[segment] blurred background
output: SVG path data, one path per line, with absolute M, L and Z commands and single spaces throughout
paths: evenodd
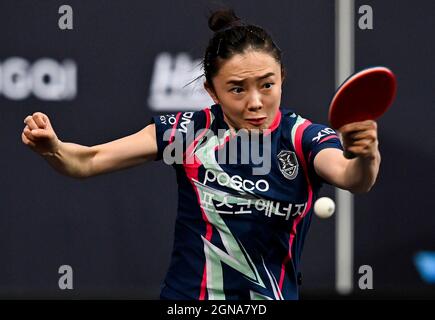
M 314 122 L 327 123 L 328 106 L 335 89 L 335 0 L 210 1 L 176 0 L 144 1 L 109 1 L 1 0 L 0 5 L 0 132 L 1 149 L 0 202 L 0 298 L 126 298 L 157 299 L 170 259 L 177 202 L 177 188 L 174 169 L 158 162 L 80 181 L 59 174 L 21 142 L 24 117 L 38 111 L 48 114 L 60 140 L 89 146 L 106 142 L 137 132 L 147 125 L 152 115 L 204 108 L 212 103 L 202 89 L 203 78 L 183 87 L 201 74 L 200 62 L 211 33 L 206 25 L 209 10 L 227 6 L 233 8 L 239 16 L 268 30 L 284 53 L 283 59 L 287 72 L 281 105 L 292 108 Z M 430 0 L 355 0 L 354 67 L 356 71 L 371 66 L 383 65 L 393 69 L 398 79 L 398 94 L 393 106 L 378 122 L 382 164 L 377 183 L 371 192 L 354 198 L 353 288 L 346 296 L 336 291 L 336 215 L 323 221 L 314 216 L 302 257 L 301 299 L 394 299 L 435 298 L 435 211 L 429 203 L 434 195 L 435 136 L 432 132 L 435 118 L 434 61 L 435 2 Z M 359 266 L 369 265 L 373 271 L 373 290 L 359 289 Z M 360 7 L 366 5 L 373 9 L 373 29 L 361 29 L 358 25 Z M 73 269 L 73 289 L 59 289 L 59 268 L 66 265 Z M 63 4 L 72 9 L 72 29 L 61 29 L 68 22 L 62 18 L 67 11 L 58 10 Z M 335 189 L 326 185 L 320 195 L 335 198 Z

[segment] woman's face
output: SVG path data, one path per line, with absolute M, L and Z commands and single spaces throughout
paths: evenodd
M 261 51 L 248 50 L 241 54 L 237 54 L 227 60 L 223 61 L 217 74 L 213 79 L 214 90 L 205 82 L 205 87 L 215 103 L 221 104 L 225 120 L 229 126 L 235 129 L 267 129 L 274 120 L 280 106 L 282 81 L 281 66 L 271 55 Z

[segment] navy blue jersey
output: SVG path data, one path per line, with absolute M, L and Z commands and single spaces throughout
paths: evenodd
M 270 155 L 270 164 L 267 174 L 254 174 L 253 169 L 261 167 L 251 150 L 244 150 L 237 142 L 231 145 L 236 146 L 235 161 L 229 161 L 228 155 L 231 142 L 240 138 L 226 125 L 220 105 L 214 105 L 201 111 L 152 117 L 155 124 L 158 149 L 158 159 L 166 160 L 177 153 L 177 148 L 181 148 L 182 152 L 177 154 L 182 159 L 174 164 L 178 185 L 178 210 L 171 263 L 161 290 L 161 299 L 297 299 L 299 262 L 305 237 L 310 224 L 314 201 L 323 182 L 314 169 L 313 162 L 318 152 L 326 148 L 342 148 L 340 141 L 334 130 L 319 124 L 314 124 L 288 109 L 280 109 L 267 133 L 270 143 L 266 144 L 260 139 L 256 145 L 260 153 Z

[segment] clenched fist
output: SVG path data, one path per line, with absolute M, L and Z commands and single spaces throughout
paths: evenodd
M 34 151 L 41 155 L 49 155 L 54 154 L 57 150 L 60 142 L 55 132 L 52 127 L 48 116 L 40 112 L 37 112 L 32 115 L 27 116 L 24 120 L 24 122 L 26 125 L 22 133 L 22 139 L 23 143 L 30 147 Z
M 377 122 L 370 120 L 365 120 L 367 121 L 358 122 L 347 124 L 341 127 L 338 131 L 341 133 L 343 145 L 345 151 L 348 155 L 365 158 L 375 158 L 379 152 L 378 147 Z

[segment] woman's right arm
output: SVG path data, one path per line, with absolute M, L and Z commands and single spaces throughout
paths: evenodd
M 140 164 L 150 160 L 154 160 L 157 154 L 157 147 L 155 131 L 155 125 L 151 124 L 138 132 L 128 136 L 106 143 L 89 147 L 77 144 L 67 142 L 63 142 L 58 139 L 51 125 L 49 118 L 43 113 L 37 112 L 23 120 L 26 125 L 22 134 L 22 141 L 34 151 L 42 156 L 53 167 L 59 172 L 65 175 L 76 178 L 85 178 L 122 169 Z

